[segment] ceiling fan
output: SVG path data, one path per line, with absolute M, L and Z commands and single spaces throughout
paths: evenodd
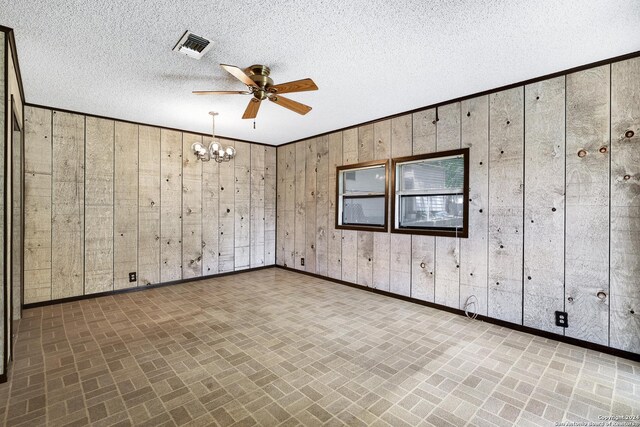
M 262 100 L 268 99 L 276 104 L 302 115 L 306 114 L 312 109 L 311 107 L 284 97 L 279 94 L 317 90 L 319 89 L 310 78 L 274 85 L 273 80 L 269 77 L 270 73 L 270 69 L 264 65 L 252 65 L 244 70 L 232 65 L 220 64 L 222 68 L 242 82 L 248 87 L 248 91 L 193 91 L 194 94 L 201 95 L 235 94 L 248 95 L 253 95 L 242 117 L 244 119 L 252 119 L 256 117 Z

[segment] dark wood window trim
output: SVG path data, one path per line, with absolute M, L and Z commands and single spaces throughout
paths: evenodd
M 391 192 L 391 212 L 392 218 L 390 231 L 393 233 L 423 235 L 466 238 L 468 237 L 469 200 L 469 148 L 450 150 L 419 155 L 409 156 L 391 159 L 391 178 L 390 182 Z M 401 163 L 452 156 L 456 155 L 464 155 L 464 173 L 463 196 L 463 227 L 459 230 L 431 228 L 407 227 L 400 228 L 396 227 L 397 210 L 396 201 L 396 181 L 397 165 Z
M 336 169 L 336 177 L 335 198 L 336 202 L 335 209 L 335 229 L 362 231 L 383 232 L 387 232 L 388 228 L 388 216 L 389 212 L 388 208 L 389 176 L 389 160 L 375 160 L 354 164 L 338 166 Z M 348 170 L 352 170 L 364 168 L 374 166 L 384 166 L 385 172 L 384 199 L 384 222 L 382 226 L 368 225 L 362 225 L 362 226 L 350 224 L 346 225 L 341 225 L 339 220 L 340 212 L 340 177 L 341 173 Z M 349 196 L 353 198 L 382 197 L 379 195 L 360 195 L 358 196 Z

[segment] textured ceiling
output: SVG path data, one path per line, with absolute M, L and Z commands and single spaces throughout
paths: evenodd
M 210 132 L 210 110 L 221 112 L 216 125 L 217 134 L 273 144 L 279 144 L 369 120 L 634 51 L 640 50 L 640 2 L 636 0 L 486 0 L 482 1 L 374 0 L 271 1 L 119 0 L 40 1 L 0 0 L 0 24 L 14 28 L 27 102 L 200 132 Z M 258 62 L 270 66 L 275 83 L 310 77 L 319 85 L 320 91 L 289 95 L 293 99 L 311 105 L 314 109 L 304 117 L 270 103 L 263 103 L 254 130 L 252 121 L 240 119 L 249 97 L 197 97 L 189 92 L 194 89 L 243 90 L 244 86 L 218 67 L 219 62 L 245 67 Z M 200 62 L 170 51 L 186 29 L 214 40 L 215 45 Z

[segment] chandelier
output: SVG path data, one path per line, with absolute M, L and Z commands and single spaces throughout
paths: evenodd
M 202 143 L 194 143 L 191 148 L 198 159 L 204 162 L 207 162 L 213 159 L 218 163 L 227 162 L 234 158 L 236 153 L 235 148 L 231 146 L 225 147 L 215 141 L 215 116 L 219 114 L 219 113 L 213 111 L 208 113 L 212 116 L 212 141 L 207 149 Z

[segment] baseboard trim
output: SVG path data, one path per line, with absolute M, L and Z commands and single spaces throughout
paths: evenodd
M 217 278 L 226 276 L 272 268 L 277 267 L 274 265 L 269 265 L 267 266 L 257 267 L 231 271 L 210 275 L 178 280 L 143 286 L 91 294 L 76 296 L 65 298 L 26 304 L 23 305 L 23 309 L 28 309 L 66 303 L 89 299 L 128 293 L 163 287 L 190 283 L 204 280 Z
M 640 362 L 640 354 L 630 352 L 561 335 L 528 327 L 481 315 L 478 315 L 476 319 L 488 323 L 537 336 L 565 343 L 634 361 Z M 458 309 L 393 293 L 348 282 L 338 279 L 328 277 L 280 265 L 276 265 L 275 267 L 288 271 L 302 274 L 358 289 L 429 307 L 459 315 L 466 317 L 464 310 Z

